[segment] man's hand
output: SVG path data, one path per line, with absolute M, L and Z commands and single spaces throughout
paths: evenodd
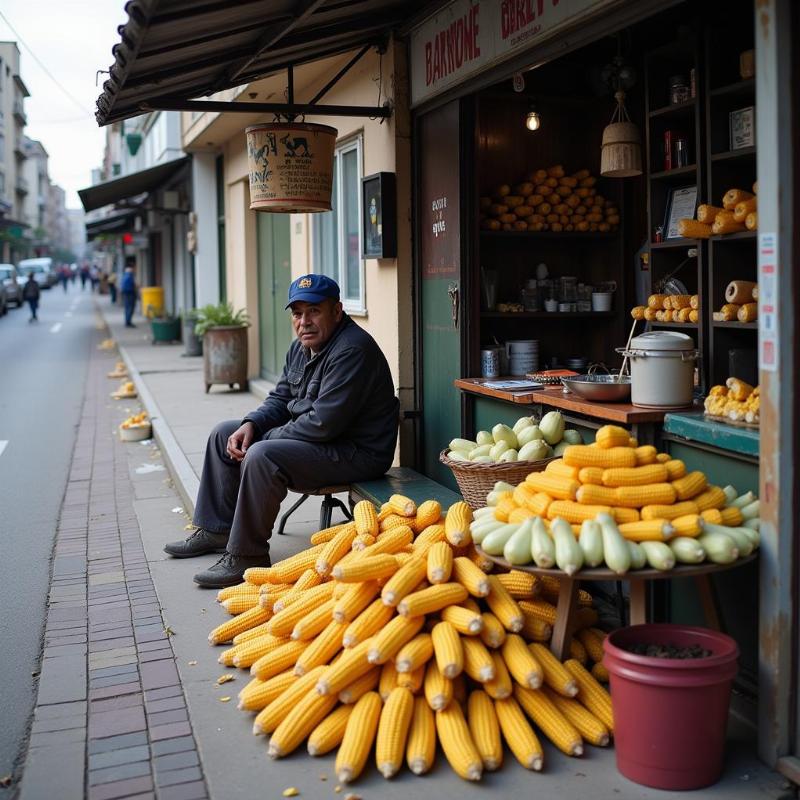
M 231 435 L 227 441 L 226 451 L 229 457 L 237 461 L 242 461 L 248 448 L 254 439 L 256 430 L 254 425 L 251 421 L 246 421 Z

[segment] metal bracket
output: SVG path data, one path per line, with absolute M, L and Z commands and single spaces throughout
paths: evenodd
M 159 110 L 164 111 L 183 111 L 257 114 L 261 113 L 297 116 L 302 115 L 388 118 L 392 116 L 393 110 L 389 105 L 375 107 L 353 106 L 318 105 L 307 103 L 303 104 L 273 103 L 228 102 L 193 100 L 165 97 L 150 99 L 139 104 L 139 109 L 142 113 Z
M 448 287 L 448 292 L 451 302 L 451 315 L 453 326 L 454 328 L 458 328 L 459 320 L 459 287 L 457 283 L 451 283 Z

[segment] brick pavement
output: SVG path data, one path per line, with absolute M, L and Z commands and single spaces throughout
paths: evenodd
M 126 447 L 115 433 L 119 412 L 108 403 L 109 382 L 106 376 L 118 356 L 93 348 L 85 397 L 71 468 L 58 524 L 37 700 L 20 791 L 20 800 L 39 800 L 43 798 L 105 800 L 124 798 L 172 800 L 203 800 L 208 794 L 170 639 L 166 630 L 146 559 L 136 515 Z

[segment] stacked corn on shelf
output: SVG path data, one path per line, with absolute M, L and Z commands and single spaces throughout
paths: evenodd
M 649 445 L 641 446 L 623 428 L 609 425 L 599 428 L 594 444 L 568 446 L 561 458 L 550 462 L 543 472 L 530 473 L 519 486 L 498 483 L 487 498 L 487 506 L 475 511 L 470 530 L 472 540 L 489 556 L 503 556 L 510 564 L 520 566 L 532 563 L 541 568 L 558 568 L 571 575 L 583 568 L 604 565 L 619 575 L 644 567 L 667 571 L 679 563 L 696 564 L 706 561 L 726 565 L 751 554 L 760 544 L 759 500 L 750 491 L 740 496 L 733 486 L 712 486 L 701 471 L 688 472 L 685 463 Z
M 570 757 L 582 755 L 584 743 L 607 746 L 613 727 L 610 697 L 598 680 L 608 679 L 601 664 L 603 632 L 595 628 L 598 616 L 587 593 L 581 592 L 578 626 L 568 661 L 560 663 L 547 648 L 555 618 L 559 581 L 515 571 L 492 576 L 492 563 L 475 552 L 470 536 L 471 510 L 465 502 L 457 502 L 443 515 L 438 501 L 426 501 L 419 506 L 397 494 L 378 511 L 367 501 L 355 505 L 354 521 L 314 533 L 309 548 L 270 567 L 247 570 L 244 583 L 221 591 L 217 598 L 234 617 L 211 631 L 210 643 L 232 645 L 218 657 L 222 664 L 249 670 L 253 677 L 239 694 L 239 709 L 256 713 L 253 732 L 270 736 L 268 750 L 272 757 L 286 756 L 306 741 L 309 754 L 318 756 L 338 748 L 334 772 L 341 783 L 355 780 L 364 769 L 373 747 L 376 767 L 388 779 L 406 765 L 418 776 L 432 769 L 438 743 L 457 775 L 472 781 L 503 765 L 503 740 L 524 767 L 539 771 L 543 766 L 543 752 L 536 729 Z

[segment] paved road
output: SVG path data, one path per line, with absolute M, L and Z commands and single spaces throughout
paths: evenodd
M 85 386 L 91 334 L 95 325 L 92 297 L 77 284 L 64 293 L 60 286 L 42 292 L 38 323 L 29 323 L 27 306 L 12 310 L 0 320 L 0 548 L 0 721 L 0 777 L 11 773 L 25 733 L 34 700 L 35 683 L 31 674 L 37 669 L 55 528 L 65 488 Z

